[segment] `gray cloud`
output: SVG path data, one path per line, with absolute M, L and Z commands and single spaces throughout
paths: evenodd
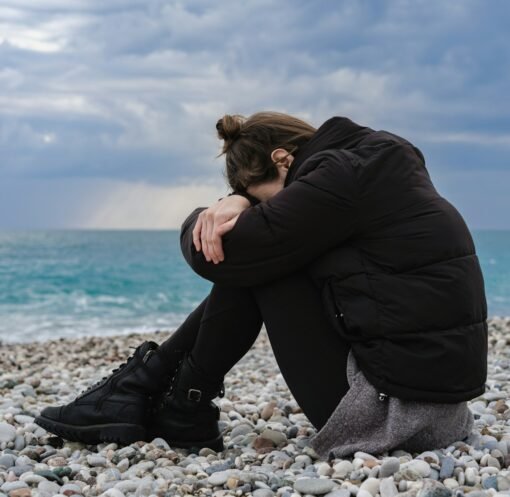
M 510 143 L 509 103 L 504 97 L 510 82 L 509 48 L 506 39 L 510 8 L 505 0 L 494 0 L 489 10 L 483 0 L 354 2 L 326 0 L 314 2 L 224 1 L 212 3 L 207 1 L 113 0 L 3 0 L 0 15 L 0 181 L 27 179 L 62 181 L 79 177 L 171 185 L 213 180 L 219 182 L 222 162 L 214 159 L 220 145 L 213 132 L 216 119 L 226 112 L 250 113 L 268 108 L 296 114 L 318 125 L 332 115 L 346 115 L 363 124 L 400 133 L 421 147 L 438 176 L 444 171 L 505 170 Z

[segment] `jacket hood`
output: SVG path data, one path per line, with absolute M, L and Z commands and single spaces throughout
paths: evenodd
M 360 126 L 347 118 L 335 116 L 329 119 L 322 124 L 312 136 L 297 152 L 285 178 L 284 187 L 291 183 L 296 175 L 300 167 L 309 157 L 318 152 L 332 148 L 343 149 L 347 149 L 357 145 L 361 140 L 374 131 L 372 128 Z

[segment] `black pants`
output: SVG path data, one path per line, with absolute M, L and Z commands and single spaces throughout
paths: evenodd
M 192 358 L 202 370 L 213 376 L 223 376 L 241 359 L 254 343 L 264 322 L 277 363 L 288 386 L 296 401 L 315 428 L 320 430 L 349 388 L 346 375 L 346 364 L 350 345 L 340 337 L 328 320 L 318 290 L 306 273 L 296 273 L 282 279 L 251 288 L 235 288 L 213 285 L 210 293 L 177 330 L 160 346 L 165 350 L 176 347 L 191 351 Z

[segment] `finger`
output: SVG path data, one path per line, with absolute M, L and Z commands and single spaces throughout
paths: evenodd
M 193 242 L 197 251 L 201 251 L 200 235 L 202 226 L 202 222 L 201 215 L 199 215 L 199 216 L 196 223 L 192 233 L 193 235 Z
M 201 235 L 202 251 L 207 261 L 209 261 L 209 252 L 207 240 L 207 232 L 208 228 L 209 220 L 207 216 L 204 216 L 204 218 L 201 231 Z
M 222 236 L 229 231 L 232 230 L 239 216 L 238 214 L 237 216 L 219 226 L 216 231 L 219 235 L 220 236 Z
M 223 260 L 224 256 L 223 257 L 222 243 L 221 236 L 218 231 L 219 225 L 216 224 L 213 232 L 212 247 L 213 252 L 214 250 L 214 255 L 215 263 L 217 263 Z
M 209 256 L 211 260 L 215 263 L 217 263 L 217 256 L 215 252 L 214 241 L 214 235 L 215 223 L 214 216 L 213 216 L 210 221 L 208 228 L 207 238 L 208 244 Z

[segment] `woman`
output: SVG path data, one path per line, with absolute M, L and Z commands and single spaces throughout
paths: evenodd
M 226 115 L 216 123 L 226 159 L 226 176 L 234 192 L 210 207 L 197 209 L 182 223 L 181 246 L 185 259 L 198 274 L 214 283 L 210 294 L 163 345 L 144 342 L 128 362 L 66 406 L 45 408 L 35 422 L 67 438 L 93 442 L 111 440 L 126 442 L 159 435 L 175 446 L 224 448 L 218 426 L 219 410 L 211 399 L 224 394 L 223 377 L 250 348 L 264 323 L 279 367 L 295 399 L 318 431 L 310 442 L 321 457 L 341 457 L 358 450 L 376 453 L 391 449 L 428 450 L 468 437 L 474 422 L 466 401 L 484 393 L 487 370 L 487 312 L 483 279 L 471 235 L 459 212 L 434 189 L 420 151 L 406 140 L 391 133 L 360 126 L 348 119 L 334 116 L 317 129 L 299 119 L 282 113 L 262 112 L 247 118 Z

